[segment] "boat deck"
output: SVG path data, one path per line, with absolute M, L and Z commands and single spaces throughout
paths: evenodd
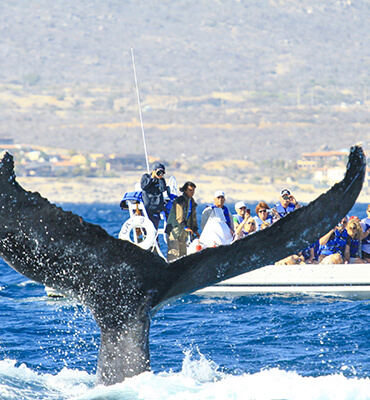
M 350 298 L 363 299 L 370 299 L 370 264 L 341 264 L 333 265 L 311 264 L 308 265 L 269 265 L 264 267 L 221 282 L 215 285 L 199 290 L 194 294 L 205 296 L 223 297 L 228 296 L 240 296 L 254 294 L 276 293 L 280 294 L 291 293 L 304 293 L 334 295 Z

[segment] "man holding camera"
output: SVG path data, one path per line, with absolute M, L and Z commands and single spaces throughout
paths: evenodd
M 280 217 L 283 217 L 289 213 L 301 207 L 301 206 L 297 201 L 293 195 L 291 195 L 290 191 L 286 189 L 285 189 L 281 191 L 281 194 L 279 198 L 280 202 L 275 205 L 275 207 Z
M 142 195 L 143 202 L 149 218 L 153 223 L 156 229 L 158 229 L 160 218 L 160 212 L 164 210 L 164 201 L 163 192 L 166 191 L 166 182 L 164 178 L 165 171 L 165 167 L 162 163 L 158 163 L 154 165 L 153 170 L 150 174 L 146 173 L 142 175 L 141 181 Z

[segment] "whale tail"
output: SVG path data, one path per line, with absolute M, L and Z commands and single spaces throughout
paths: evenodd
M 16 181 L 12 156 L 5 152 L 0 160 L 0 255 L 11 267 L 29 278 L 75 297 L 90 309 L 101 330 L 101 342 L 98 365 L 98 378 L 101 383 L 112 384 L 149 369 L 150 364 L 149 347 L 150 318 L 161 306 L 178 297 L 221 281 L 275 262 L 306 247 L 331 229 L 353 206 L 362 188 L 366 166 L 365 157 L 361 147 L 355 146 L 351 148 L 345 178 L 307 206 L 296 210 L 266 229 L 255 233 L 230 245 L 206 249 L 168 264 L 160 257 L 129 242 L 114 238 L 100 227 L 86 222 L 82 218 L 51 204 L 38 194 L 25 191 Z

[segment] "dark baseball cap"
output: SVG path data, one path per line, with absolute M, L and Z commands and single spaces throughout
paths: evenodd
M 158 162 L 158 163 L 155 164 L 153 168 L 153 171 L 159 170 L 163 170 L 165 173 L 165 168 L 164 164 Z

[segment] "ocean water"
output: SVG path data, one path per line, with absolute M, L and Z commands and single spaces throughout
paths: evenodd
M 94 380 L 99 344 L 99 331 L 88 309 L 67 299 L 51 299 L 46 296 L 43 286 L 30 281 L 17 273 L 0 260 L 0 399 L 159 399 L 260 399 L 339 400 L 370 399 L 370 300 L 350 300 L 329 296 L 296 295 L 292 296 L 260 295 L 231 298 L 210 298 L 191 295 L 166 306 L 153 318 L 150 337 L 152 370 L 111 387 L 95 386 Z M 63 209 L 74 211 L 86 220 L 103 226 L 110 234 L 117 236 L 122 224 L 127 217 L 127 213 L 112 205 L 80 205 L 64 204 Z M 356 205 L 352 213 L 364 218 L 366 205 Z

